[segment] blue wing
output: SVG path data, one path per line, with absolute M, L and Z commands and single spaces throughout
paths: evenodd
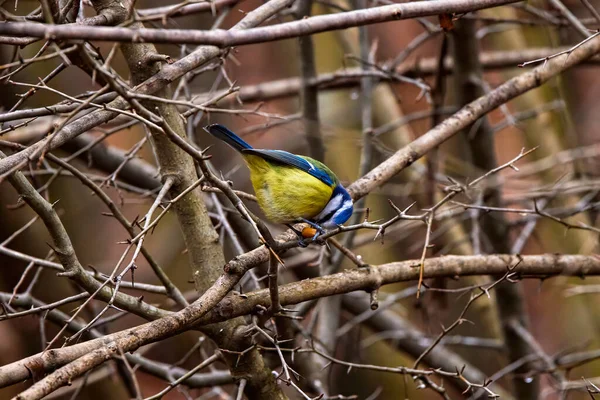
M 328 173 L 320 169 L 315 165 L 304 158 L 294 154 L 281 150 L 255 149 L 243 149 L 241 153 L 256 155 L 270 161 L 295 167 L 307 173 L 328 185 L 333 185 L 334 181 Z

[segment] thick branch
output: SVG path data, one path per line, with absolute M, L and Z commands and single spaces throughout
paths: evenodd
M 210 292 L 187 308 L 183 310 L 156 321 L 87 342 L 59 349 L 52 350 L 0 367 L 0 388 L 29 378 L 29 365 L 34 365 L 40 370 L 50 370 L 78 358 L 82 355 L 111 343 L 117 343 L 124 352 L 132 351 L 143 345 L 172 336 L 196 324 L 209 324 L 252 313 L 259 305 L 270 307 L 270 296 L 268 288 L 241 296 L 229 295 L 216 306 L 214 302 L 216 291 L 229 291 L 222 288 L 229 286 L 228 278 L 222 278 L 214 285 Z M 548 254 L 532 256 L 498 255 L 476 256 L 449 256 L 427 259 L 424 272 L 424 278 L 444 277 L 451 278 L 475 275 L 502 275 L 511 267 L 515 266 L 513 278 L 532 278 L 545 279 L 552 276 L 584 276 L 600 275 L 600 259 L 594 256 Z M 369 269 L 354 269 L 327 276 L 304 280 L 280 286 L 279 290 L 281 306 L 297 304 L 314 299 L 361 290 L 370 290 L 381 285 L 407 281 L 416 281 L 419 277 L 419 260 L 405 261 L 373 266 Z
M 139 29 L 108 27 L 89 27 L 77 25 L 50 25 L 15 22 L 0 24 L 0 34 L 12 36 L 30 36 L 58 40 L 72 39 L 106 41 L 168 43 L 213 45 L 221 48 L 256 43 L 260 43 L 308 35 L 333 30 L 391 21 L 443 14 L 464 13 L 513 3 L 519 0 L 445 0 L 443 1 L 423 1 L 383 6 L 360 10 L 307 18 L 302 20 L 246 30 L 216 30 L 212 31 L 175 29 L 171 30 L 155 29 Z
M 516 276 L 544 278 L 557 275 L 576 276 L 584 276 L 600 274 L 600 259 L 593 256 L 565 255 L 545 255 L 529 256 L 507 255 L 489 255 L 485 256 L 449 256 L 425 259 L 424 278 L 446 277 L 450 278 L 479 275 L 501 275 L 507 272 L 507 268 L 518 264 L 515 270 Z M 357 269 L 280 286 L 279 294 L 282 306 L 299 303 L 318 298 L 360 290 L 368 291 L 379 286 L 393 283 L 418 280 L 420 259 L 385 264 L 367 269 Z M 198 321 L 203 324 L 250 313 L 259 305 L 269 306 L 269 294 L 267 289 L 246 294 L 246 296 L 229 296 Z

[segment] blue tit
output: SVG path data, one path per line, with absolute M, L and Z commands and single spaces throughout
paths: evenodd
M 326 230 L 335 228 L 347 221 L 353 213 L 353 200 L 332 171 L 322 163 L 309 157 L 297 155 L 281 150 L 255 149 L 234 133 L 220 124 L 212 124 L 203 129 L 241 153 L 250 171 L 250 177 L 260 207 L 270 221 L 288 225 L 297 222 L 305 222 L 317 230 L 313 240 Z

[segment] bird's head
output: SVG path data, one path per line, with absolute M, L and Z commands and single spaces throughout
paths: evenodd
M 343 224 L 349 219 L 353 212 L 353 202 L 351 197 L 344 187 L 338 184 L 334 189 L 330 200 L 326 206 L 316 218 L 316 222 L 324 228 L 327 229 L 331 229 Z

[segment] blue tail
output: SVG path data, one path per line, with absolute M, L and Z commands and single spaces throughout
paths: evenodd
M 245 149 L 253 149 L 250 145 L 234 133 L 224 126 L 219 124 L 214 124 L 204 127 L 205 130 L 217 138 L 223 141 L 232 147 L 236 150 L 240 152 Z

